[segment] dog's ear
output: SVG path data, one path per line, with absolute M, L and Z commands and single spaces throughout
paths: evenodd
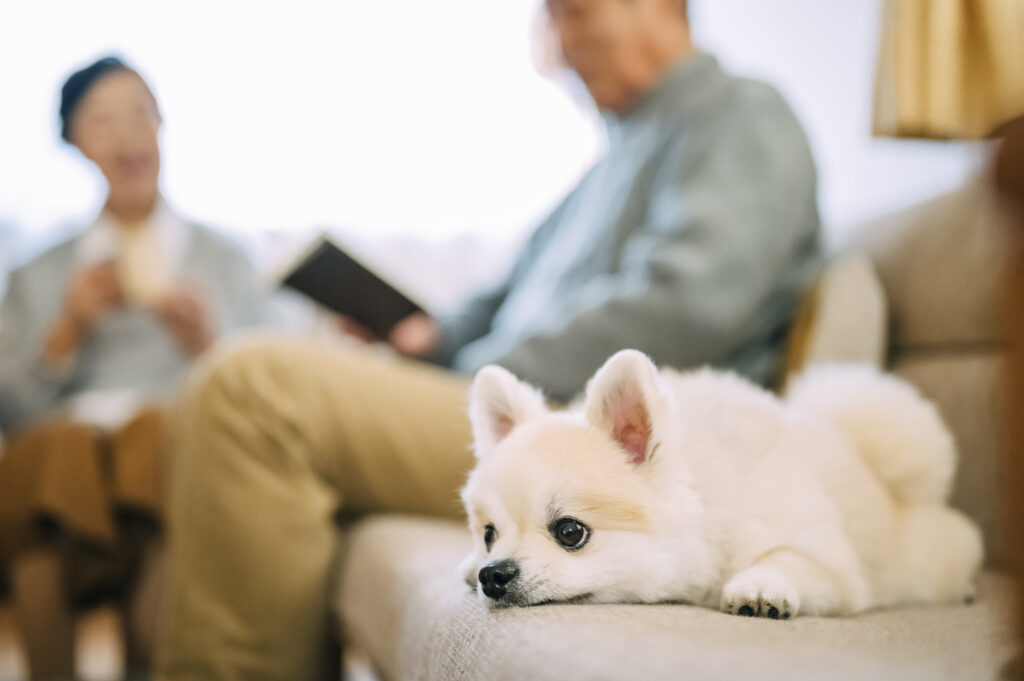
M 661 422 L 666 406 L 666 400 L 658 382 L 657 369 L 647 356 L 637 350 L 623 350 L 612 356 L 598 371 L 588 384 L 586 392 L 585 409 L 586 418 L 592 425 L 607 432 L 627 454 L 631 463 L 640 464 L 648 460 L 655 444 L 654 439 L 655 425 Z
M 470 390 L 470 415 L 476 455 L 479 459 L 484 456 L 516 427 L 528 420 L 547 412 L 543 398 L 539 391 L 520 381 L 508 371 L 498 366 L 490 365 L 479 370 L 475 377 Z

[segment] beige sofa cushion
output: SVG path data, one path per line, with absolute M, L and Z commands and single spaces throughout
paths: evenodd
M 1002 337 L 996 303 L 999 283 L 999 266 L 1004 249 L 1006 217 L 980 177 L 962 188 L 866 226 L 853 246 L 854 250 L 866 250 L 872 258 L 886 293 L 890 318 L 889 338 L 891 352 L 964 350 L 981 347 L 989 349 Z
M 1005 512 L 999 492 L 1001 488 L 999 471 L 1000 413 L 1005 407 L 999 384 L 1004 359 L 998 352 L 978 352 L 925 354 L 913 353 L 898 357 L 889 369 L 909 381 L 936 405 L 955 437 L 959 458 L 951 502 L 979 524 L 983 532 L 987 564 L 996 568 L 1006 568 L 1009 552 L 1008 542 L 1010 535 L 1003 523 Z
M 346 536 L 347 549 L 338 596 L 339 607 L 350 634 L 366 648 L 386 680 L 492 680 L 549 679 L 565 680 L 684 679 L 695 681 L 742 678 L 805 681 L 885 679 L 935 681 L 940 679 L 974 681 L 993 678 L 1012 647 L 1007 582 L 989 575 L 981 583 L 979 600 L 970 606 L 919 607 L 843 619 L 799 618 L 788 621 L 746 619 L 685 605 L 551 605 L 495 611 L 487 608 L 457 575 L 456 566 L 469 547 L 468 531 L 458 523 L 398 517 L 377 517 L 360 523 Z

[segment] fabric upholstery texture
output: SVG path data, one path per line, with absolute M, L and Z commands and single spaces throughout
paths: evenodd
M 1005 218 L 992 195 L 979 180 L 960 189 L 866 226 L 853 248 L 869 254 L 878 272 L 888 302 L 890 351 L 895 354 L 930 351 L 962 352 L 982 348 L 990 349 L 1001 337 L 996 301 L 999 283 L 999 266 L 1005 250 Z
M 382 515 L 357 524 L 346 537 L 348 550 L 337 599 L 350 636 L 367 649 L 383 677 L 393 681 L 432 679 L 490 681 L 521 679 L 597 680 L 652 679 L 688 679 L 694 681 L 743 678 L 828 681 L 877 679 L 974 681 L 993 678 L 1013 648 L 1006 578 L 987 575 L 980 582 L 979 598 L 971 605 L 930 606 L 868 613 L 854 618 L 798 618 L 787 621 L 741 618 L 687 605 L 550 605 L 492 611 L 460 580 L 456 566 L 469 549 L 470 539 L 464 525 L 455 522 Z

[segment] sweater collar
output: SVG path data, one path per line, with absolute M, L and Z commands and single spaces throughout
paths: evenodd
M 633 107 L 621 115 L 605 111 L 602 116 L 613 140 L 639 126 L 646 127 L 651 121 L 670 117 L 675 121 L 695 115 L 708 100 L 707 92 L 722 80 L 723 72 L 716 58 L 706 52 L 696 51 L 681 58 L 658 83 L 640 97 Z

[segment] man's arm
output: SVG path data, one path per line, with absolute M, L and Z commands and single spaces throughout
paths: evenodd
M 566 211 L 566 207 L 575 199 L 576 191 L 569 193 L 535 230 L 516 258 L 515 264 L 503 281 L 468 301 L 454 314 L 439 320 L 439 338 L 438 345 L 430 356 L 432 361 L 443 366 L 450 366 L 456 354 L 465 346 L 489 333 L 495 315 L 522 272 L 533 262 L 546 245 L 552 232 L 556 230 Z
M 509 291 L 512 278 L 511 272 L 505 280 L 491 289 L 470 299 L 454 315 L 439 319 L 439 336 L 437 348 L 432 354 L 431 360 L 443 366 L 450 366 L 455 354 L 466 344 L 488 333 L 493 317 L 503 302 Z
M 755 127 L 706 151 L 696 162 L 674 165 L 668 161 L 653 189 L 646 223 L 638 227 L 622 252 L 619 270 L 614 274 L 596 277 L 560 300 L 552 300 L 547 315 L 532 321 L 524 337 L 512 346 L 507 337 L 484 336 L 466 348 L 457 359 L 457 368 L 470 372 L 489 362 L 500 364 L 558 398 L 569 399 L 610 354 L 630 346 L 682 367 L 723 361 L 749 339 L 764 306 L 796 267 L 808 260 L 816 242 L 817 219 L 814 170 L 801 133 L 794 125 L 793 138 L 774 129 L 770 134 Z

